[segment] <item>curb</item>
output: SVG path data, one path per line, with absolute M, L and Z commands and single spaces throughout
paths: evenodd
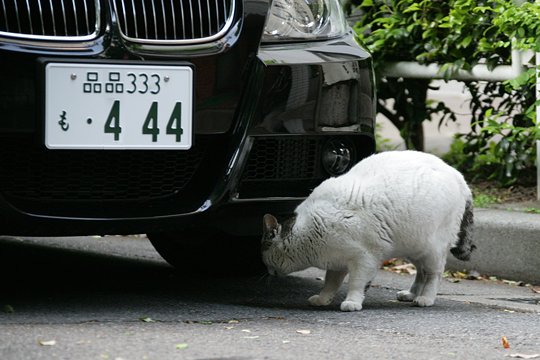
M 473 253 L 470 261 L 466 262 L 458 260 L 451 255 L 448 256 L 447 268 L 453 270 L 475 270 L 480 273 L 505 279 L 526 282 L 534 284 L 540 284 L 540 215 L 520 212 L 492 209 L 476 209 L 474 213 L 475 219 L 475 224 L 473 241 L 477 248 Z

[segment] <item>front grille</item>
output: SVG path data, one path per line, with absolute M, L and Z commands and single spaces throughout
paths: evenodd
M 320 169 L 320 154 L 322 143 L 322 139 L 312 138 L 257 138 L 252 148 L 244 174 L 244 180 L 289 180 L 310 179 L 318 176 Z
M 4 0 L 0 0 L 0 35 L 4 36 L 33 39 L 82 40 L 95 37 L 99 28 L 99 0 Z
M 236 0 L 133 0 L 129 1 L 123 0 L 114 0 L 115 9 L 122 34 L 133 41 L 148 42 L 176 42 L 180 43 L 208 41 L 221 35 L 231 26 Z
M 237 190 L 237 198 L 246 199 L 277 197 L 307 197 L 313 189 L 331 175 L 323 167 L 322 160 L 323 150 L 328 141 L 334 139 L 339 139 L 353 146 L 353 151 L 356 155 L 353 161 L 358 161 L 371 154 L 374 148 L 374 140 L 370 137 L 361 135 L 357 136 L 329 137 L 325 136 L 312 137 L 304 136 L 255 137 Z
M 252 198 L 279 197 L 307 197 L 311 191 L 315 187 L 328 176 L 321 167 L 321 156 L 322 146 L 324 142 L 323 138 L 309 138 L 303 137 L 291 137 L 269 138 L 259 137 L 255 138 L 238 190 L 238 196 L 243 199 Z
M 198 168 L 207 147 L 201 140 L 189 151 L 98 151 L 86 150 L 76 151 L 46 150 L 23 142 L 3 139 L 0 149 L 0 187 L 6 197 L 27 200 L 66 201 L 147 200 L 173 196 L 184 188 Z

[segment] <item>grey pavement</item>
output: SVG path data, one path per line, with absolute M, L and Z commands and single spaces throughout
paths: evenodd
M 79 253 L 83 253 L 90 257 L 99 264 L 109 264 L 112 269 L 115 262 L 136 262 L 140 272 L 155 268 L 162 271 L 169 266 L 154 249 L 145 235 L 128 236 L 58 237 L 28 237 L 22 238 L 16 237 L 0 236 L 0 244 L 7 244 L 18 247 L 28 247 L 35 250 L 29 253 L 34 253 L 39 251 L 50 252 L 57 248 L 60 263 L 72 256 L 76 259 Z M 530 282 L 519 277 L 514 278 L 524 282 L 522 286 L 501 280 L 511 280 L 511 278 L 502 276 L 497 280 L 473 280 L 444 278 L 442 282 L 438 298 L 469 303 L 481 304 L 505 310 L 536 313 L 540 315 L 540 294 L 533 292 L 531 286 L 536 282 Z M 407 272 L 400 273 L 384 270 L 380 270 L 373 283 L 373 287 L 395 290 L 400 290 L 410 287 L 415 277 Z M 310 279 L 321 286 L 325 271 L 314 268 L 292 274 L 293 277 Z M 468 266 L 461 266 L 469 262 L 458 261 L 449 254 L 449 259 L 451 264 L 457 263 L 456 270 L 462 270 Z M 477 270 L 483 259 L 480 257 L 471 261 L 468 268 Z M 295 300 L 303 303 L 307 298 L 307 293 Z M 540 216 L 525 214 L 536 217 L 536 225 L 540 230 Z M 501 214 L 506 219 L 501 223 L 513 221 Z M 482 210 L 479 212 L 489 214 L 490 210 Z M 520 217 L 524 222 L 528 216 Z M 489 275 L 497 275 L 493 273 L 483 273 Z M 482 248 L 483 242 L 477 244 Z M 398 302 L 393 298 L 390 302 Z M 134 271 L 134 276 L 140 273 Z M 488 214 L 487 219 L 493 218 Z M 349 281 L 346 277 L 345 284 Z M 80 265 L 73 262 L 75 266 Z
M 307 298 L 321 289 L 323 272 L 312 268 L 284 278 L 197 278 L 190 274 L 177 274 L 162 261 L 144 236 L 134 237 L 20 238 L 0 237 L 0 271 L 3 275 L 0 302 L 4 308 L 0 315 L 0 358 L 4 360 L 48 359 L 161 359 L 457 359 L 504 359 L 516 354 L 540 354 L 540 296 L 528 288 L 481 280 L 453 282 L 444 280 L 434 307 L 420 308 L 396 301 L 395 293 L 412 283 L 412 275 L 380 271 L 367 293 L 363 311 L 352 313 L 339 312 L 339 301 L 345 297 L 346 283 L 340 290 L 337 301 L 327 307 L 315 308 L 308 305 Z M 503 349 L 501 338 L 507 337 L 511 349 Z M 13 311 L 6 311 L 5 304 L 11 305 Z

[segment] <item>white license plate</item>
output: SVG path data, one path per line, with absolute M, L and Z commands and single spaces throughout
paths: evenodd
M 48 63 L 45 69 L 45 144 L 50 149 L 190 149 L 192 143 L 193 91 L 193 70 L 188 66 L 173 66 L 59 63 Z

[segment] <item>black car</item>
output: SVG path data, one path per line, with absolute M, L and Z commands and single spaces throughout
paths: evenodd
M 325 178 L 340 174 L 374 151 L 374 79 L 371 57 L 357 41 L 345 19 L 338 0 L 0 0 L 0 235 L 54 236 L 145 233 L 165 259 L 176 266 L 197 263 L 201 257 L 236 262 L 258 259 L 256 238 L 261 231 L 264 212 L 285 216 Z

